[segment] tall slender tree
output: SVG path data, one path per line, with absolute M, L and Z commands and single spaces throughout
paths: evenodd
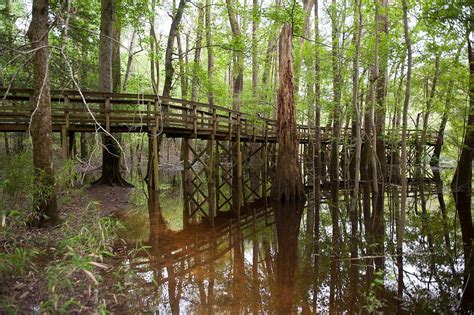
M 184 13 L 185 6 L 189 0 L 180 0 L 179 4 L 172 18 L 172 22 L 170 28 L 168 36 L 166 49 L 165 54 L 165 79 L 162 96 L 166 97 L 170 97 L 172 88 L 173 78 L 174 74 L 173 59 L 174 44 L 176 39 L 179 26 Z
M 117 27 L 114 34 L 114 25 L 117 19 L 116 6 L 116 0 L 101 0 L 100 40 L 99 49 L 99 83 L 98 90 L 101 92 L 111 93 L 115 87 L 120 89 L 120 81 L 116 86 L 113 82 L 113 77 L 120 77 L 119 61 L 114 62 L 114 37 L 117 41 L 119 34 Z M 94 184 L 98 185 L 102 184 L 112 186 L 116 185 L 120 186 L 129 187 L 132 186 L 124 180 L 120 172 L 120 165 L 121 151 L 118 139 L 109 134 L 104 134 L 102 137 L 103 148 L 102 153 L 102 176 Z M 119 59 L 119 47 L 116 43 L 115 48 L 115 56 Z M 105 110 L 105 104 L 101 104 L 102 110 Z M 114 72 L 114 64 L 116 69 Z
M 467 49 L 469 68 L 469 102 L 468 117 L 465 129 L 463 144 L 457 167 L 451 185 L 456 207 L 460 220 L 465 261 L 464 280 L 464 291 L 461 303 L 466 310 L 474 308 L 474 281 L 471 279 L 474 274 L 474 260 L 472 247 L 474 242 L 474 226 L 472 220 L 471 197 L 472 199 L 472 163 L 474 155 L 474 50 L 472 38 L 474 38 L 473 23 L 474 10 L 471 10 L 471 19 L 467 26 Z
M 407 141 L 408 117 L 408 109 L 410 100 L 411 88 L 412 66 L 412 50 L 409 32 L 407 0 L 402 0 L 403 10 L 403 15 L 404 33 L 407 55 L 407 70 L 405 96 L 403 105 L 402 124 L 401 155 L 400 167 L 401 191 L 400 213 L 397 228 L 397 254 L 399 258 L 398 261 L 398 297 L 401 301 L 404 288 L 403 265 L 403 261 L 402 259 L 406 217 L 407 195 L 407 147 L 406 149 Z
M 34 98 L 33 98 L 35 109 L 32 114 L 30 130 L 32 139 L 33 151 L 33 159 L 35 170 L 35 185 L 36 189 L 34 199 L 34 209 L 37 216 L 34 220 L 34 223 L 39 226 L 52 225 L 59 222 L 59 218 L 56 195 L 54 186 L 55 184 L 53 164 L 53 142 L 49 74 L 49 23 L 48 19 L 49 13 L 49 0 L 33 0 L 32 7 L 32 19 L 27 34 L 30 40 L 33 52 Z

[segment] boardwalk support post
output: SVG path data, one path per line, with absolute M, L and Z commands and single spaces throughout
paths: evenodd
M 159 159 L 158 140 L 158 136 L 156 127 L 152 127 L 151 129 L 152 143 L 152 147 L 153 179 L 153 188 L 155 193 L 159 193 Z
M 65 125 L 61 125 L 61 133 L 60 131 L 61 137 L 62 156 L 63 159 L 67 159 L 68 157 L 68 149 L 67 132 L 66 127 Z

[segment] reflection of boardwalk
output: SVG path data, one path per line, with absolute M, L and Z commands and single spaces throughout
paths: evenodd
M 425 194 L 430 195 L 434 195 L 438 193 L 438 188 L 435 181 L 431 178 L 423 178 L 423 190 Z M 420 183 L 415 181 L 414 179 L 409 179 L 407 189 L 408 189 L 408 193 L 407 197 L 414 197 L 421 192 L 419 187 Z M 353 190 L 354 182 L 342 180 L 340 184 L 339 192 L 350 192 Z M 329 195 L 330 187 L 330 182 L 325 182 L 321 185 L 322 193 L 322 198 L 326 201 L 326 195 Z M 395 185 L 391 185 L 386 187 L 388 189 L 396 187 Z M 307 185 L 306 188 L 308 189 L 312 189 L 311 185 Z M 400 192 L 400 186 L 398 186 L 399 194 Z
M 176 232 L 168 230 L 165 226 L 152 226 L 150 232 L 151 259 L 141 262 L 136 262 L 134 267 L 139 269 L 142 264 L 146 269 L 148 265 L 164 267 L 175 266 L 179 266 L 181 262 L 186 262 L 185 267 L 180 269 L 175 276 L 178 276 L 191 273 L 193 269 L 209 264 L 221 257 L 231 250 L 235 246 L 233 235 L 235 233 L 241 233 L 241 239 L 247 238 L 260 230 L 248 228 L 253 224 L 262 227 L 262 222 L 265 222 L 265 226 L 274 224 L 274 220 L 271 208 L 267 208 L 266 203 L 260 200 L 245 207 L 241 210 L 241 219 L 239 223 L 230 212 L 225 212 L 221 213 L 215 218 L 216 225 L 214 230 L 210 228 L 209 224 L 206 222 L 196 225 L 189 225 L 186 229 Z M 168 278 L 162 278 L 161 281 L 166 282 Z

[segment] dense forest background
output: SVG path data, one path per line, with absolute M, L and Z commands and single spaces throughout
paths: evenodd
M 294 122 L 307 125 L 315 134 L 311 149 L 313 178 L 311 230 L 313 239 L 319 239 L 320 187 L 327 180 L 333 202 L 327 207 L 334 251 L 340 253 L 343 239 L 355 241 L 350 253 L 355 257 L 363 250 L 374 257 L 367 265 L 368 287 L 385 267 L 383 257 L 389 251 L 403 259 L 408 172 L 420 191 L 423 225 L 427 218 L 423 169 L 432 169 L 437 185 L 441 180 L 439 168 L 451 168 L 443 176 L 451 185 L 453 202 L 462 233 L 464 294 L 472 296 L 474 284 L 468 280 L 474 268 L 471 252 L 474 235 L 471 204 L 474 137 L 474 92 L 473 11 L 471 1 L 424 0 L 420 1 L 306 0 L 302 2 L 229 0 L 180 1 L 136 0 L 40 0 L 24 1 L 4 0 L 0 6 L 0 87 L 4 98 L 0 106 L 8 107 L 7 94 L 19 88 L 33 88 L 37 105 L 27 133 L 3 132 L 5 166 L 2 172 L 0 207 L 3 227 L 15 216 L 13 207 L 33 209 L 40 214 L 39 226 L 60 222 L 58 209 L 65 205 L 63 188 L 90 181 L 94 184 L 126 186 L 147 181 L 148 197 L 159 204 L 158 165 L 179 164 L 192 155 L 182 153 L 188 140 L 165 139 L 152 129 L 147 150 L 144 135 L 132 134 L 82 133 L 73 142 L 74 162 L 57 159 L 53 154 L 61 150 L 59 136 L 52 136 L 49 89 L 125 93 L 138 95 L 152 94 L 221 106 L 244 112 L 254 119 L 275 119 L 278 125 L 279 159 L 286 150 L 293 154 L 284 163 L 280 160 L 273 179 L 272 198 L 281 202 L 281 196 L 304 199 Z M 6 274 L 18 265 L 15 259 L 22 256 L 12 230 L 7 229 L 5 246 L 9 265 L 0 271 Z M 232 168 L 232 193 L 240 209 L 242 169 Z M 330 132 L 329 151 L 322 176 L 320 127 Z M 396 243 L 385 245 L 385 224 L 389 221 L 396 224 Z M 344 197 L 345 208 L 339 202 L 339 187 L 353 185 L 354 191 Z M 284 143 L 281 125 L 289 124 L 292 143 Z M 98 265 L 78 268 L 97 285 L 99 281 L 89 272 Z M 83 174 L 95 167 L 103 171 L 99 178 L 88 178 Z M 401 260 L 398 284 L 400 300 L 403 293 L 403 264 Z M 100 241 L 100 250 L 109 253 L 111 238 Z M 112 222 L 98 221 L 91 235 L 102 229 L 102 223 L 116 229 Z M 423 153 L 428 141 L 435 148 L 432 157 Z M 394 202 L 384 194 L 388 187 L 396 198 Z M 446 220 L 446 206 L 440 202 L 442 218 Z M 240 156 L 240 149 L 229 149 L 229 155 Z M 71 247 L 60 245 L 66 258 Z M 356 243 L 363 233 L 367 244 Z M 86 251 L 94 258 L 95 250 L 86 246 Z M 393 216 L 386 210 L 396 203 Z M 412 147 L 413 156 L 407 157 L 407 147 Z M 350 284 L 355 292 L 358 284 L 351 279 Z M 330 268 L 336 274 L 340 264 Z M 161 152 L 160 164 L 156 152 Z M 350 225 L 351 235 L 345 229 Z
M 318 56 L 320 90 L 318 100 L 322 115 L 321 126 L 328 125 L 334 108 L 333 81 L 335 68 L 340 81 L 341 120 L 347 122 L 351 117 L 353 59 L 356 48 L 357 23 L 356 9 L 358 2 L 344 1 L 340 2 L 318 1 L 319 28 L 316 35 L 314 25 L 314 4 L 311 0 L 303 3 L 240 2 L 182 2 L 117 1 L 114 25 L 115 70 L 114 85 L 116 91 L 136 93 L 162 93 L 165 82 L 167 65 L 166 52 L 171 44 L 172 80 L 171 96 L 207 102 L 209 90 L 213 92 L 216 104 L 229 107 L 232 103 L 232 78 L 241 70 L 243 74 L 241 105 L 243 111 L 272 117 L 275 106 L 277 71 L 277 38 L 282 24 L 287 21 L 293 22 L 293 40 L 295 64 L 295 85 L 298 121 L 304 123 L 313 119 L 315 96 L 315 57 Z M 456 158 L 455 148 L 459 148 L 468 103 L 467 22 L 470 13 L 468 2 L 417 1 L 409 4 L 409 24 L 413 53 L 413 77 L 411 83 L 412 96 L 409 109 L 409 126 L 414 127 L 417 122 L 417 115 L 429 113 L 429 128 L 438 129 L 443 113 L 450 113 L 445 140 L 452 145 L 445 146 L 451 157 Z M 96 90 L 98 85 L 98 69 L 100 33 L 100 1 L 79 1 L 63 2 L 51 1 L 50 66 L 51 88 Z M 395 124 L 402 108 L 406 75 L 406 54 L 401 1 L 368 2 L 362 1 L 362 14 L 360 54 L 360 92 L 368 98 L 370 77 L 373 71 L 376 35 L 378 39 L 379 74 L 374 79 L 378 88 L 383 89 L 385 97 L 382 105 L 388 130 Z M 26 34 L 31 16 L 30 2 L 6 0 L 1 10 L 2 68 L 0 79 L 3 87 L 32 87 L 31 49 Z M 239 26 L 239 34 L 234 36 L 229 22 L 228 5 L 232 7 Z M 171 34 L 169 28 L 178 10 L 184 10 L 182 20 L 172 25 L 176 28 Z M 213 54 L 212 82 L 208 81 L 208 53 Z M 375 29 L 374 11 L 377 6 L 380 18 L 378 34 Z M 170 33 L 175 42 L 167 43 Z

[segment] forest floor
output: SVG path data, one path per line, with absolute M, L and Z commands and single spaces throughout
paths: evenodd
M 58 195 L 62 223 L 58 227 L 43 229 L 31 228 L 23 224 L 7 221 L 6 227 L 0 227 L 0 313 L 62 312 L 83 313 L 94 313 L 106 309 L 110 311 L 119 300 L 124 301 L 120 296 L 124 289 L 120 284 L 120 278 L 114 268 L 122 258 L 125 245 L 116 235 L 122 224 L 116 219 L 123 217 L 130 206 L 128 200 L 131 189 L 116 187 L 98 186 L 86 189 L 71 189 Z

